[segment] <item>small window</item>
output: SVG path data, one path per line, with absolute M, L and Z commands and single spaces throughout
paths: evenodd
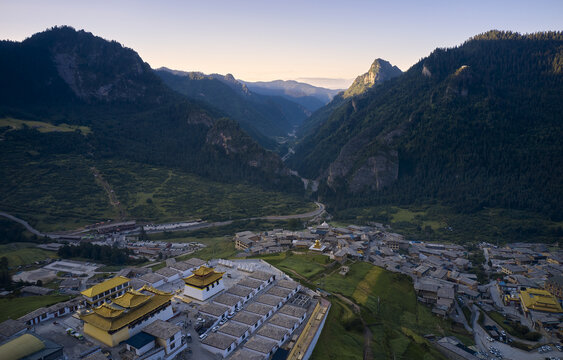
M 229 353 L 231 351 L 232 345 L 230 345 L 227 350 Z
M 170 342 L 170 349 L 174 349 L 176 345 L 173 341 L 171 344 Z

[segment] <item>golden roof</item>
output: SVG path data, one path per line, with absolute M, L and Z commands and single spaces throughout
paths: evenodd
M 37 352 L 45 348 L 45 344 L 41 340 L 34 336 L 30 334 L 24 334 L 0 346 L 0 352 L 2 359 L 11 360 L 15 360 L 24 358 Z
M 81 294 L 87 297 L 92 298 L 97 295 L 101 294 L 115 287 L 126 283 L 131 280 L 127 278 L 122 276 L 119 276 L 106 280 L 87 289 L 81 292 Z
M 203 288 L 222 278 L 224 272 L 217 272 L 213 269 L 205 266 L 201 266 L 201 267 L 193 271 L 193 274 L 188 277 L 183 279 L 186 284 L 200 288 Z
M 122 295 L 112 300 L 113 303 L 120 306 L 124 308 L 133 308 L 139 306 L 150 298 L 150 295 L 146 295 L 131 289 Z
M 532 310 L 550 312 L 559 313 L 563 312 L 563 310 L 555 297 L 549 292 L 545 290 L 541 289 L 528 289 L 520 292 L 520 298 L 525 307 Z
M 104 303 L 98 307 L 93 310 L 95 313 L 105 318 L 113 318 L 118 316 L 122 314 L 124 310 L 115 308 L 109 305 Z
M 98 314 L 94 311 L 84 315 L 80 316 L 81 320 L 91 325 L 104 331 L 115 331 L 123 328 L 138 319 L 155 310 L 169 302 L 173 295 L 169 293 L 165 293 L 158 291 L 160 292 L 153 292 L 153 295 L 146 301 L 140 305 L 127 311 L 123 311 L 123 313 L 116 317 L 112 318 L 106 318 Z
M 316 239 L 313 247 L 317 249 L 320 249 L 322 245 L 321 244 L 319 240 L 317 238 L 317 241 Z

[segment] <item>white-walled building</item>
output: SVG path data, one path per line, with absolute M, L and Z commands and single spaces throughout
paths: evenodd
M 192 275 L 184 279 L 185 284 L 184 295 L 202 301 L 206 300 L 224 290 L 224 284 L 222 279 L 224 272 L 217 272 L 212 268 L 202 266 L 195 270 L 194 270 Z

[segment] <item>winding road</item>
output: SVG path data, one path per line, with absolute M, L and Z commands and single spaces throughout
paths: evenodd
M 256 220 L 283 220 L 307 218 L 312 218 L 318 216 L 324 212 L 325 208 L 324 204 L 317 202 L 314 203 L 319 207 L 315 210 L 310 212 L 300 214 L 288 215 L 278 215 L 258 217 L 254 217 L 250 218 L 208 223 L 204 222 L 190 227 L 171 230 L 166 230 L 166 231 L 192 231 L 205 228 L 224 226 L 231 224 L 235 221 Z M 4 212 L 0 212 L 0 216 L 5 217 L 22 225 L 29 231 L 34 234 L 41 237 L 47 237 L 55 239 L 61 236 L 56 234 L 42 233 L 34 228 L 26 221 Z M 151 233 L 164 232 L 165 230 L 148 231 Z

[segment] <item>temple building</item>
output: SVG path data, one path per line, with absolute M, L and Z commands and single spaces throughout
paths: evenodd
M 555 297 L 549 292 L 545 290 L 541 289 L 529 288 L 529 289 L 520 291 L 519 294 L 521 302 L 522 307 L 525 312 L 529 312 L 530 310 L 554 313 L 563 313 L 563 309 Z
M 309 250 L 322 252 L 325 250 L 326 246 L 321 244 L 320 240 L 316 239 L 318 240 L 315 240 L 314 244 L 309 247 Z
M 216 272 L 213 268 L 202 266 L 195 270 L 194 270 L 192 275 L 183 279 L 185 283 L 184 295 L 201 301 L 204 301 L 225 289 L 222 279 L 224 272 Z
M 173 316 L 173 312 L 171 304 L 172 294 L 165 292 L 146 286 L 137 291 L 133 290 L 129 290 L 122 295 L 113 299 L 113 301 L 105 303 L 80 316 L 84 323 L 84 333 L 111 347 L 115 346 L 122 342 L 139 333 L 146 326 L 158 319 L 166 321 Z
M 130 283 L 130 279 L 122 276 L 116 276 L 116 277 L 106 280 L 91 287 L 81 292 L 84 298 L 87 307 L 96 307 L 101 305 L 112 298 L 114 298 L 123 295 L 131 287 Z

